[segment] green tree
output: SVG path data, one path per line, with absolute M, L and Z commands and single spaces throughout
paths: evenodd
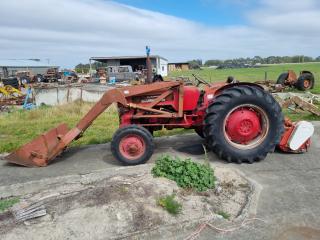
M 193 69 L 199 69 L 202 65 L 202 61 L 201 59 L 198 59 L 189 61 L 188 60 L 189 66 L 192 70 Z

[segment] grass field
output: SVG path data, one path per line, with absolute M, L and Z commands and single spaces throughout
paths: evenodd
M 70 128 L 74 127 L 77 123 L 89 110 L 94 104 L 76 102 L 72 104 L 52 107 L 43 107 L 29 111 L 23 110 L 15 110 L 14 112 L 8 113 L 0 114 L 0 152 L 9 152 L 26 143 L 42 133 L 56 126 L 61 123 L 67 123 Z M 83 137 L 72 143 L 72 146 L 95 144 L 109 142 L 117 128 L 119 123 L 116 107 L 112 106 L 97 118 L 94 122 L 91 127 L 88 128 Z M 178 134 L 185 131 L 182 129 L 168 130 L 164 130 L 153 133 L 156 137 L 161 136 Z
M 10 113 L 5 113 L 0 115 L 0 152 L 9 152 L 28 142 L 37 136 L 61 123 L 67 123 L 70 128 L 75 126 L 76 124 L 87 111 L 91 108 L 93 104 L 76 102 L 72 104 L 52 107 L 43 107 L 29 111 L 21 110 L 16 110 Z M 115 106 L 112 106 L 97 118 L 91 127 L 88 128 L 83 137 L 72 143 L 72 146 L 105 143 L 110 141 L 114 132 L 118 129 L 118 117 Z M 300 114 L 295 114 L 285 109 L 284 114 L 290 117 L 294 121 L 303 119 L 308 120 L 320 120 L 320 118 L 308 113 Z M 193 130 L 176 129 L 172 130 L 163 129 L 154 133 L 155 137 L 178 134 L 189 132 Z
M 280 74 L 289 70 L 294 70 L 298 75 L 301 70 L 308 70 L 314 73 L 315 77 L 315 88 L 310 92 L 316 93 L 320 93 L 320 63 L 305 63 L 301 64 L 288 64 L 266 65 L 256 68 L 230 69 L 224 69 L 218 70 L 210 68 L 205 68 L 200 70 L 180 71 L 171 72 L 168 77 L 176 77 L 180 76 L 191 77 L 193 73 L 211 82 L 221 81 L 225 81 L 228 76 L 232 76 L 241 81 L 247 81 L 252 82 L 265 79 L 265 73 L 267 73 L 267 80 L 276 80 Z

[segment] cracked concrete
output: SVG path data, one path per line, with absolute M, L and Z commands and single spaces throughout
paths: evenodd
M 216 214 L 220 212 L 228 213 L 231 220 L 238 220 L 242 219 L 255 209 L 255 203 L 257 199 L 255 195 L 259 193 L 259 188 L 238 171 L 224 167 L 215 167 L 215 173 L 221 189 L 218 194 L 214 189 L 202 193 L 181 189 L 173 181 L 163 178 L 155 178 L 150 174 L 153 164 L 144 164 L 127 169 L 125 168 L 119 169 L 115 172 L 104 170 L 96 171 L 89 174 L 73 175 L 62 178 L 47 178 L 45 182 L 34 181 L 26 184 L 21 183 L 0 188 L 0 195 L 21 195 L 21 201 L 34 201 L 43 203 L 48 213 L 43 217 L 28 220 L 23 223 L 15 223 L 13 217 L 5 213 L 0 215 L 0 233 L 1 239 L 42 239 L 50 237 L 50 239 L 60 239 L 66 236 L 70 239 L 107 239 L 116 239 L 127 237 L 154 239 L 159 239 L 163 238 L 170 239 L 174 236 L 169 230 L 174 229 L 182 234 L 195 228 L 199 222 L 209 221 L 223 222 L 222 216 Z M 155 203 L 158 197 L 173 194 L 182 205 L 182 212 L 176 216 L 172 216 Z

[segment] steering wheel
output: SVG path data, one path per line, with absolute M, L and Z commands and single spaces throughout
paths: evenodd
M 195 79 L 197 82 L 196 86 L 198 87 L 201 83 L 202 84 L 210 86 L 210 84 L 206 81 L 198 77 L 194 74 L 191 75 L 195 78 Z

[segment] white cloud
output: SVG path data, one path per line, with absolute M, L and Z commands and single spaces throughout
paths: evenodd
M 254 27 L 259 28 L 280 34 L 291 34 L 287 37 L 303 35 L 310 36 L 315 36 L 319 37 L 320 19 L 320 5 L 319 1 L 313 0 L 292 0 L 288 1 L 270 0 L 262 0 L 262 7 L 251 12 L 248 16 L 252 23 Z
M 135 8 L 109 1 L 95 0 L 44 0 L 40 1 L 36 0 L 21 1 L 17 0 L 5 1 L 0 1 L 0 58 L 51 58 L 54 63 L 66 66 L 72 66 L 80 62 L 87 62 L 90 56 L 99 56 L 144 54 L 144 45 L 152 45 L 152 52 L 168 58 L 172 61 L 196 58 L 225 58 L 260 55 L 280 55 L 305 54 L 316 56 L 320 37 L 319 31 L 315 31 L 320 28 L 320 11 L 317 1 L 309 0 L 299 1 L 293 0 L 289 1 L 261 0 L 261 7 L 247 13 L 249 23 L 245 26 L 209 27 L 195 22 L 155 12 Z

